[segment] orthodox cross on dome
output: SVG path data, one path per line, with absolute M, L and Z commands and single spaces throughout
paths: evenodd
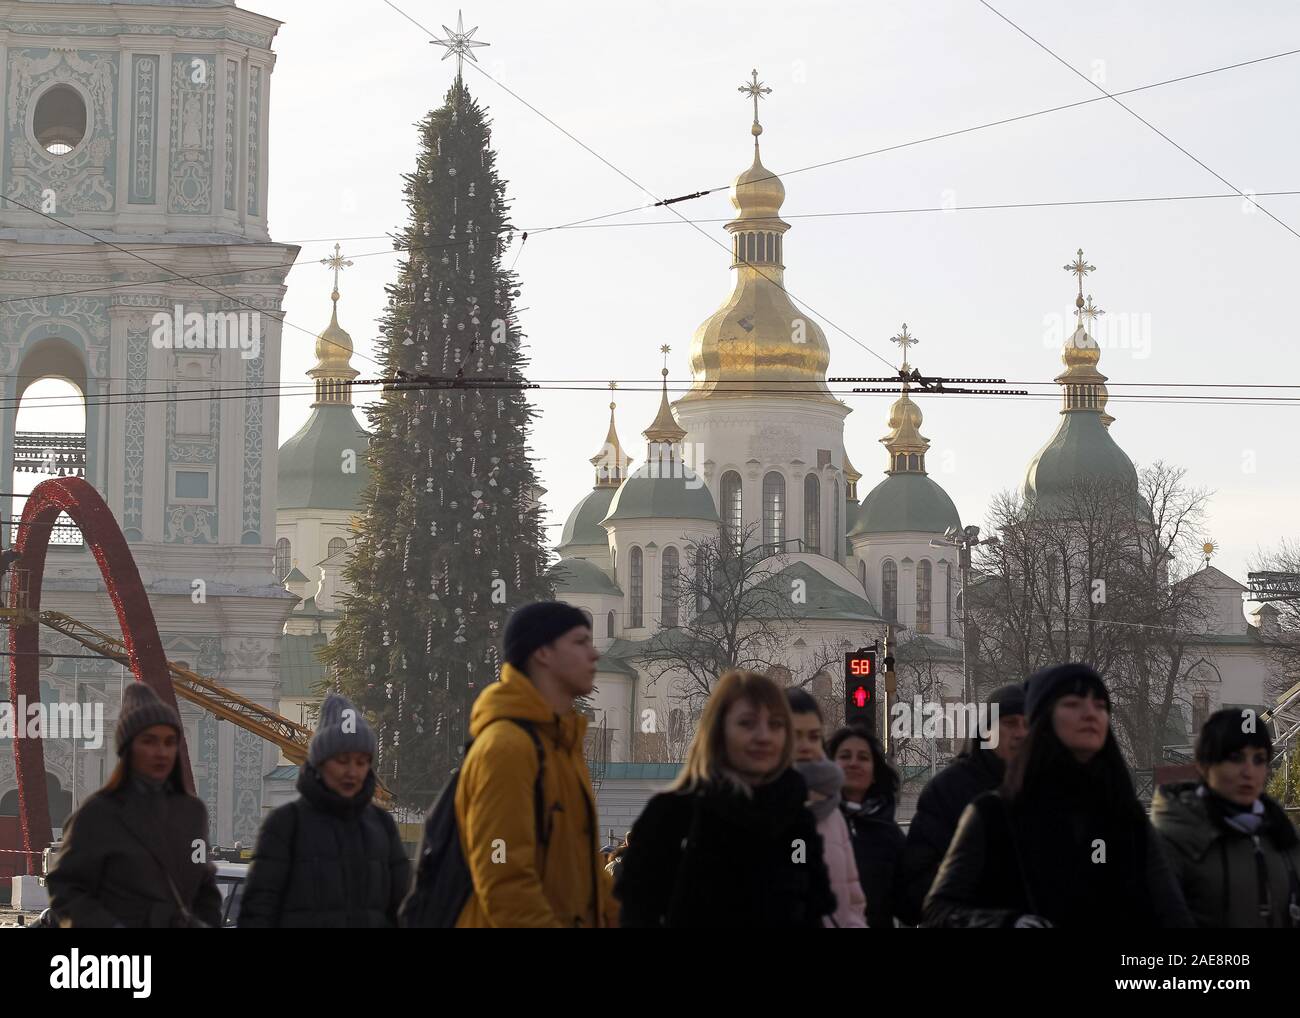
M 737 90 L 752 98 L 754 105 L 754 119 L 753 132 L 756 136 L 762 132 L 758 116 L 758 100 L 773 92 L 771 88 L 764 85 L 757 79 L 757 72 L 754 68 L 751 73 L 751 81 L 742 84 Z
M 471 48 L 487 46 L 491 44 L 472 40 L 473 35 L 478 29 L 478 25 L 465 32 L 463 28 L 462 12 L 458 10 L 457 28 L 454 33 L 446 24 L 442 26 L 448 38 L 431 40 L 430 44 L 446 47 L 447 51 L 442 58 L 444 60 L 453 55 L 457 55 L 457 76 L 460 77 L 463 67 L 463 58 L 467 56 L 476 63 L 477 59 L 473 53 Z
M 334 271 L 333 300 L 338 300 L 338 274 L 343 269 L 353 266 L 353 261 L 344 259 L 341 253 L 340 245 L 336 242 L 333 255 L 320 260 L 320 264 L 325 265 Z
M 1078 295 L 1078 306 L 1082 307 L 1083 291 L 1083 279 L 1089 273 L 1095 270 L 1095 266 L 1088 264 L 1083 255 L 1083 250 L 1079 248 L 1075 262 L 1064 265 L 1064 269 L 1077 277 L 1079 290 Z
M 665 377 L 668 373 L 667 364 L 667 356 L 671 351 L 670 345 L 665 344 L 660 347 L 660 351 L 664 356 L 664 365 L 662 373 Z
M 1080 319 L 1080 324 L 1083 325 L 1083 319 L 1087 319 L 1088 323 L 1092 324 L 1096 318 L 1104 314 L 1104 311 L 1093 304 L 1092 294 L 1088 294 L 1086 303 L 1077 309 L 1076 314 Z
M 909 371 L 910 367 L 908 360 L 908 351 L 910 347 L 915 345 L 920 341 L 910 334 L 907 326 L 904 322 L 900 334 L 890 338 L 892 342 L 897 343 L 902 350 L 903 356 L 903 363 L 900 369 L 904 372 Z
M 612 380 L 608 383 L 608 387 L 611 393 L 611 398 L 610 407 L 611 411 L 615 409 L 616 405 L 613 399 L 615 393 L 617 389 L 617 382 Z

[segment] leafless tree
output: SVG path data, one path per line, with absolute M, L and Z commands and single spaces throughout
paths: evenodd
M 789 640 L 798 615 L 793 593 L 778 576 L 788 564 L 787 557 L 751 542 L 757 525 L 751 525 L 735 536 L 723 530 L 691 547 L 674 581 L 679 595 L 678 625 L 663 628 L 649 641 L 643 655 L 651 687 L 664 680 L 671 700 L 692 718 L 698 717 L 719 676 L 731 668 L 765 672 L 790 667 Z
M 1183 470 L 1158 462 L 1140 471 L 1136 487 L 1081 478 L 1046 512 L 1011 492 L 997 497 L 989 513 L 989 526 L 1001 537 L 998 544 L 979 548 L 978 578 L 970 584 L 970 652 L 981 689 L 1020 680 L 1044 665 L 1075 660 L 1090 665 L 1104 677 L 1110 691 L 1117 735 L 1135 767 L 1148 769 L 1161 761 L 1171 720 L 1181 718 L 1191 672 L 1205 660 L 1200 648 L 1208 606 L 1198 584 L 1187 581 L 1196 565 L 1208 492 L 1187 486 Z
M 1280 598 L 1267 602 L 1276 612 L 1276 630 L 1262 631 L 1260 635 L 1268 643 L 1270 658 L 1270 678 L 1268 692 L 1271 697 L 1278 697 L 1300 682 L 1300 541 L 1289 541 L 1284 539 L 1276 550 L 1260 553 L 1249 564 L 1251 572 L 1266 572 L 1277 574 L 1272 578 L 1278 590 L 1290 592 Z

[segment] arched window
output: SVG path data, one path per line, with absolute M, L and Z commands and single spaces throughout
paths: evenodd
M 804 550 L 811 553 L 819 553 L 821 544 L 820 535 L 820 484 L 816 475 L 811 473 L 806 476 L 804 486 Z
M 882 564 L 881 585 L 882 610 L 886 620 L 890 622 L 898 622 L 898 602 L 897 598 L 898 582 L 898 574 L 896 562 L 887 560 Z
M 859 560 L 859 579 L 865 593 L 866 587 L 866 562 Z
M 87 408 L 84 397 L 84 381 L 79 353 L 71 350 L 61 339 L 40 340 L 17 369 L 19 406 L 14 421 L 11 485 L 13 519 L 21 518 L 27 496 L 36 486 L 47 479 L 68 476 L 87 477 Z M 80 530 L 66 514 L 59 514 L 50 533 L 50 545 L 83 545 Z M 138 502 L 133 513 L 129 502 L 122 527 L 128 540 L 139 540 L 142 523 Z M 17 534 L 17 526 L 11 526 L 1 543 L 8 545 Z M 29 373 L 43 375 L 24 387 L 24 376 Z
M 630 560 L 630 602 L 631 628 L 640 628 L 643 624 L 643 554 L 641 548 L 634 546 L 631 551 Z
M 711 589 L 711 578 L 708 566 L 708 556 L 705 548 L 701 546 L 696 549 L 695 564 L 696 613 L 704 611 L 708 605 L 708 595 Z
M 906 455 L 901 452 L 897 454 L 897 459 L 895 469 L 897 471 L 905 471 L 906 467 Z
M 675 627 L 679 624 L 678 611 L 678 586 L 680 563 L 678 549 L 674 546 L 669 546 L 664 549 L 661 562 L 662 625 L 666 627 Z
M 735 546 L 741 538 L 743 526 L 743 497 L 741 477 L 736 471 L 729 471 L 721 478 L 721 496 L 722 522 L 729 546 Z
M 838 478 L 834 478 L 832 484 L 833 512 L 833 532 L 830 544 L 834 560 L 839 562 L 842 536 L 841 527 L 841 506 L 840 489 Z
M 764 475 L 762 488 L 763 508 L 763 543 L 776 552 L 781 551 L 785 540 L 785 510 L 786 494 L 784 477 L 778 472 L 774 471 Z
M 286 538 L 281 538 L 276 542 L 275 557 L 275 575 L 282 581 L 292 569 L 292 555 L 291 542 Z
M 916 628 L 919 633 L 931 633 L 932 613 L 932 563 L 928 560 L 923 560 L 918 564 L 916 586 Z
M 919 456 L 915 453 L 910 453 L 908 459 L 908 467 L 910 471 L 917 471 L 919 468 Z
M 332 557 L 345 550 L 347 546 L 346 540 L 341 537 L 335 537 L 329 541 L 327 549 L 327 557 Z
M 615 612 L 612 610 L 607 613 L 607 638 L 612 639 L 615 637 Z

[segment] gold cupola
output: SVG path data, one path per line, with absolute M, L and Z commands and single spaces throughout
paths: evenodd
M 675 463 L 680 464 L 682 460 L 681 444 L 686 434 L 676 419 L 668 399 L 667 386 L 668 369 L 666 365 L 667 356 L 671 350 L 671 346 L 663 345 L 659 350 L 664 354 L 665 364 L 661 371 L 662 383 L 661 400 L 655 419 L 642 433 L 647 441 L 647 466 L 651 471 L 668 469 Z
M 1104 426 L 1108 427 L 1115 420 L 1105 410 L 1109 394 L 1104 384 L 1108 378 L 1098 370 L 1100 348 L 1085 326 L 1085 321 L 1093 322 L 1105 312 L 1094 306 L 1090 293 L 1085 301 L 1083 294 L 1083 278 L 1096 268 L 1088 263 L 1079 248 L 1075 261 L 1063 267 L 1078 278 L 1078 293 L 1075 300 L 1077 327 L 1065 342 L 1061 357 L 1065 370 L 1054 379 L 1063 388 L 1063 404 L 1061 412 L 1084 411 L 1099 413 Z
M 756 395 L 803 397 L 823 401 L 834 401 L 825 383 L 830 351 L 822 329 L 809 315 L 794 306 L 783 285 L 784 265 L 783 236 L 791 227 L 778 216 L 786 194 L 781 180 L 761 163 L 759 139 L 763 129 L 758 119 L 758 100 L 772 90 L 759 83 L 755 70 L 750 81 L 739 88 L 754 101 L 754 153 L 752 165 L 734 179 L 730 200 L 738 215 L 724 226 L 731 238 L 731 267 L 734 271 L 733 290 L 723 306 L 696 329 L 690 352 L 691 387 L 678 402 L 710 398 Z
M 609 404 L 610 416 L 607 434 L 603 445 L 598 453 L 589 460 L 596 469 L 595 488 L 617 488 L 626 477 L 629 458 L 623 450 L 616 431 L 614 413 L 617 404 L 612 399 Z M 611 381 L 609 385 L 611 392 L 616 389 L 616 383 Z
M 331 405 L 352 406 L 350 382 L 360 373 L 351 366 L 350 359 L 354 349 L 351 337 L 338 323 L 337 308 L 340 295 L 338 289 L 338 271 L 354 263 L 342 258 L 339 245 L 335 243 L 334 255 L 320 261 L 334 270 L 334 285 L 331 295 L 333 306 L 330 325 L 318 336 L 315 345 L 316 364 L 306 373 L 315 380 L 315 394 L 312 406 Z
M 888 450 L 890 459 L 886 474 L 907 473 L 926 474 L 925 459 L 930 443 L 920 432 L 923 416 L 921 410 L 910 398 L 910 382 L 907 377 L 911 367 L 908 357 L 908 349 L 917 343 L 917 339 L 909 333 L 905 322 L 899 335 L 892 337 L 891 341 L 899 344 L 903 352 L 903 361 L 900 373 L 902 377 L 902 393 L 892 406 L 888 422 L 889 431 L 880 441 Z

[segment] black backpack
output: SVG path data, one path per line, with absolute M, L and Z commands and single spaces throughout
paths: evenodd
M 462 850 L 455 808 L 455 800 L 461 768 L 457 768 L 435 802 L 425 822 L 412 889 L 399 907 L 398 921 L 403 928 L 453 928 L 473 891 L 472 877 Z M 545 758 L 541 742 L 532 723 L 521 719 L 507 718 L 531 735 L 538 757 L 538 771 L 534 786 L 534 807 L 537 844 L 544 849 L 548 841 L 546 829 L 543 784 Z M 466 756 L 473 740 L 465 745 Z

